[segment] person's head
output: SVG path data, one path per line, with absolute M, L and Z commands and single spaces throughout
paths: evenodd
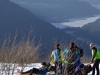
M 74 42 L 70 42 L 70 47 L 75 47 L 75 43 Z
M 42 62 L 41 64 L 43 68 L 44 67 L 46 66 L 46 62 Z
M 60 48 L 60 44 L 58 44 L 57 43 L 56 48 Z
M 95 46 L 94 45 L 93 43 L 90 43 L 89 47 L 90 45 L 90 49 L 91 49 Z

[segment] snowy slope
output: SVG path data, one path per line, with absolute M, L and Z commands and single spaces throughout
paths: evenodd
M 25 67 L 23 71 L 26 71 L 32 69 L 34 67 L 34 68 L 38 68 L 42 66 L 40 63 L 33 63 L 33 64 L 29 64 L 29 65 L 27 65 L 27 67 Z M 17 67 L 14 69 L 14 74 L 13 75 L 20 75 L 20 71 L 22 68 L 18 66 L 18 67 Z M 6 73 L 6 74 L 3 74 L 0 72 L 0 75 L 12 75 L 12 74 L 8 74 Z M 53 74 L 53 72 L 49 73 L 49 75 L 52 75 Z M 88 75 L 91 75 L 91 72 Z M 12 71 L 12 69 L 9 70 Z M 1 68 L 0 70 L 2 70 Z M 100 67 L 100 65 L 99 66 Z M 92 64 L 93 65 L 93 64 Z M 7 70 L 8 70 L 8 69 Z M 48 73 L 47 73 L 48 74 Z M 95 75 L 96 75 L 96 74 Z

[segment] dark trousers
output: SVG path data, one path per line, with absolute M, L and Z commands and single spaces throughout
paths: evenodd
M 67 75 L 74 75 L 75 68 L 73 64 L 66 64 L 64 74 Z
M 58 65 L 59 66 L 61 75 L 62 73 L 62 63 L 60 62 L 55 62 L 55 74 L 58 69 Z
M 92 75 L 95 75 L 95 68 L 97 72 L 97 75 L 99 75 L 99 64 L 100 60 L 95 60 L 93 66 Z

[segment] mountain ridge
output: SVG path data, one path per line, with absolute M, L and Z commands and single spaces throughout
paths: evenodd
M 68 21 L 68 19 L 73 18 L 83 17 L 87 17 L 99 14 L 100 12 L 100 10 L 99 10 L 95 8 L 91 5 L 88 3 L 84 1 L 72 0 L 62 0 L 64 1 L 59 0 L 55 1 L 57 0 L 33 0 L 35 1 L 31 0 L 30 1 L 26 0 L 16 0 L 18 1 L 14 0 L 10 0 L 17 4 L 29 10 L 34 14 L 40 18 L 45 20 L 49 22 L 57 22 Z M 21 2 L 23 3 L 20 3 Z M 27 3 L 24 3 L 25 2 Z

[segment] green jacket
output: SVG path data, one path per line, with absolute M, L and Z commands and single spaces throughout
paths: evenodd
M 94 60 L 100 59 L 100 52 L 97 48 L 96 54 L 94 58 Z M 94 54 L 94 50 L 92 48 L 92 57 Z

